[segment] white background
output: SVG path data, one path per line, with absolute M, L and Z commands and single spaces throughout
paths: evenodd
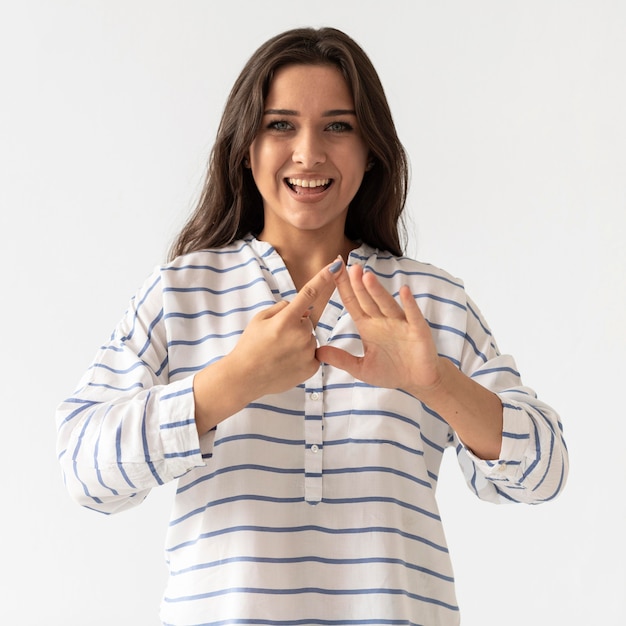
M 108 518 L 80 508 L 66 496 L 55 454 L 54 406 L 71 392 L 95 352 L 121 316 L 131 295 L 156 264 L 163 262 L 169 244 L 194 203 L 227 92 L 249 55 L 267 38 L 290 27 L 332 25 L 343 29 L 361 43 L 378 68 L 412 165 L 409 253 L 462 277 L 493 328 L 502 351 L 514 354 L 526 382 L 562 413 L 572 464 L 568 488 L 559 500 L 539 507 L 490 505 L 477 501 L 464 486 L 453 454 L 446 454 L 439 489 L 465 626 L 584 624 L 608 626 L 626 623 L 624 396 L 626 228 L 626 3 L 618 1 L 336 1 L 303 2 L 118 0 L 2 0 L 0 11 L 0 111 L 1 373 L 1 512 L 0 623 L 13 625 L 154 626 L 166 574 L 162 551 L 173 485 L 156 490 L 139 509 Z

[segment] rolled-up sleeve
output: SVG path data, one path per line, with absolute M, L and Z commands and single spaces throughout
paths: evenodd
M 105 513 L 112 513 L 142 502 L 151 488 L 172 480 L 203 463 L 195 422 L 192 386 L 193 376 L 174 381 L 169 381 L 167 339 L 163 311 L 160 273 L 158 269 L 146 282 L 132 301 L 124 317 L 109 340 L 101 347 L 75 392 L 57 408 L 57 451 L 68 492 L 80 504 Z
M 501 453 L 498 459 L 484 460 L 479 458 L 455 436 L 455 443 L 459 462 L 469 486 L 481 499 L 497 503 L 508 502 L 519 502 L 537 504 L 554 499 L 565 486 L 569 465 L 568 455 L 560 417 L 553 408 L 538 398 L 533 390 L 522 383 L 522 378 L 512 357 L 508 355 L 501 355 L 488 327 L 474 303 L 468 300 L 468 323 L 466 339 L 471 348 L 466 350 L 461 368 L 474 380 L 499 396 L 503 409 L 503 425 Z

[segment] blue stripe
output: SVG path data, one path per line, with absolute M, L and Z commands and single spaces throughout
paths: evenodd
M 219 356 L 206 363 L 201 364 L 194 366 L 182 367 L 171 370 L 170 375 L 170 379 L 171 379 L 181 374 L 195 373 L 202 370 L 208 365 L 219 360 L 224 357 Z
M 412 593 L 402 589 L 375 588 L 369 589 L 327 589 L 316 587 L 309 587 L 289 589 L 283 589 L 244 587 L 234 587 L 226 589 L 174 598 L 163 597 L 164 602 L 169 603 L 186 602 L 211 598 L 234 593 L 272 595 L 287 595 L 316 594 L 334 596 L 356 595 L 360 596 L 369 595 L 397 595 L 430 604 L 440 606 L 451 611 L 459 611 L 458 607 L 444 602 L 440 600 Z
M 70 398 L 64 402 L 68 404 L 75 403 L 83 405 L 71 412 L 59 425 L 59 429 L 68 422 L 72 420 L 88 409 L 100 403 L 94 401 L 90 401 L 82 400 L 78 398 Z
M 222 295 L 247 289 L 258 283 L 266 283 L 265 278 L 261 276 L 247 283 L 231 287 L 221 290 L 212 289 L 208 287 L 167 287 L 163 289 L 163 292 L 187 293 L 209 293 L 215 295 Z
M 148 444 L 146 427 L 147 415 L 147 408 L 151 396 L 151 392 L 148 392 L 144 402 L 144 409 L 142 417 L 142 427 L 141 431 L 143 448 L 144 448 L 144 459 L 151 473 L 157 482 L 158 486 L 164 484 L 164 482 L 159 475 L 150 457 Z
M 441 519 L 439 515 L 426 510 L 420 507 L 395 498 L 379 496 L 369 496 L 367 497 L 345 498 L 322 498 L 322 503 L 333 504 L 353 504 L 376 503 L 394 504 L 414 511 L 441 522 Z M 432 488 L 430 484 L 426 483 L 429 488 Z
M 472 378 L 480 376 L 494 373 L 507 372 L 513 374 L 516 378 L 520 379 L 520 373 L 512 368 L 508 367 L 498 367 L 496 368 L 487 368 L 478 370 L 472 373 L 471 376 Z M 512 391 L 516 391 L 514 388 Z
M 447 298 L 442 297 L 431 293 L 414 293 L 413 296 L 415 300 L 419 299 L 424 298 L 450 305 L 457 307 L 464 311 L 466 310 L 466 306 L 458 301 Z M 399 298 L 399 291 L 394 294 L 394 298 Z
M 126 351 L 126 348 L 124 344 L 120 346 L 108 344 L 104 345 L 103 345 L 98 349 L 103 352 L 108 351 L 110 351 L 118 353 L 122 353 Z M 114 336 L 113 334 L 110 338 L 110 342 L 111 341 L 115 340 Z
M 480 357 L 485 363 L 489 360 L 487 356 L 481 351 L 479 349 L 477 345 L 473 339 L 469 334 L 465 334 L 465 340 L 469 343 L 476 355 Z
M 83 439 L 85 432 L 93 414 L 92 412 L 86 419 L 82 426 L 81 432 L 79 434 L 72 458 L 74 475 L 81 485 L 85 495 L 100 505 L 103 501 L 90 494 L 87 484 L 81 479 L 78 473 L 78 465 L 77 458 Z
M 189 419 L 163 424 L 158 427 L 162 430 L 172 429 L 177 428 L 189 426 L 196 423 L 194 418 L 189 418 Z
M 167 313 L 164 317 L 164 319 L 180 318 L 185 319 L 194 319 L 205 316 L 223 317 L 227 317 L 235 313 L 252 311 L 260 308 L 274 305 L 277 303 L 272 300 L 265 300 L 246 307 L 239 307 L 222 312 L 218 312 L 210 310 L 199 311 L 194 313 L 174 312 Z
M 236 471 L 248 471 L 246 470 L 262 471 L 279 474 L 297 474 L 304 475 L 304 468 L 281 468 L 266 466 L 255 464 L 239 464 L 241 465 L 230 466 L 219 469 L 209 474 L 202 476 L 190 483 L 179 487 L 176 492 L 178 494 L 182 493 L 208 480 L 210 480 L 216 476 Z
M 432 322 L 426 318 L 426 321 L 431 328 L 438 330 L 449 332 L 462 337 L 466 338 L 466 334 L 465 332 L 451 326 Z
M 146 340 L 143 347 L 141 348 L 137 354 L 137 358 L 141 358 L 146 351 L 147 351 L 151 344 L 152 333 L 157 324 L 160 322 L 163 317 L 164 312 L 162 308 L 159 313 L 153 321 L 149 324 Z
M 164 458 L 168 459 L 173 458 L 185 458 L 191 456 L 197 455 L 201 453 L 201 451 L 198 447 L 197 449 L 193 449 L 185 451 L 180 452 L 166 453 L 164 454 Z
M 345 389 L 361 388 L 374 389 L 378 389 L 371 385 L 360 381 L 356 381 L 353 383 L 338 383 L 326 385 L 325 388 L 326 390 Z
M 421 439 L 425 444 L 441 453 L 443 453 L 445 449 L 443 446 L 439 445 L 433 441 L 424 436 L 424 435 L 421 431 L 420 433 L 420 437 Z
M 117 491 L 104 483 L 101 472 L 99 466 L 98 458 L 99 450 L 100 438 L 102 431 L 103 426 L 107 417 L 108 413 L 112 410 L 113 406 L 111 404 L 106 410 L 100 422 L 100 427 L 98 437 L 95 441 L 93 462 L 99 484 L 103 487 L 111 492 L 115 496 L 119 495 Z
M 253 402 L 248 405 L 247 408 L 258 409 L 265 410 L 281 414 L 291 415 L 298 416 L 304 416 L 304 410 L 293 410 L 266 404 Z
M 131 338 L 134 334 L 136 326 L 137 321 L 139 316 L 139 312 L 141 308 L 150 294 L 153 290 L 161 281 L 160 274 L 155 280 L 148 288 L 142 298 L 137 304 L 134 314 L 130 332 L 125 336 L 121 337 L 120 341 L 123 343 Z M 135 299 L 134 297 L 131 302 L 134 303 Z
M 410 276 L 423 276 L 437 279 L 455 286 L 456 287 L 463 289 L 463 285 L 448 278 L 434 273 L 419 271 L 411 271 L 399 269 L 389 274 L 378 271 L 367 265 L 367 269 L 379 277 L 386 278 L 392 278 L 399 275 Z
M 237 265 L 230 266 L 226 268 L 221 268 L 209 265 L 200 265 L 190 264 L 179 266 L 167 266 L 163 268 L 163 271 L 171 271 L 175 272 L 189 270 L 205 270 L 221 274 L 225 274 L 246 267 L 251 264 L 257 264 L 258 262 L 256 258 L 252 257 L 246 261 Z
M 243 434 L 237 435 L 228 436 L 215 440 L 214 447 L 216 447 L 224 443 L 229 443 L 234 441 L 247 440 L 257 440 L 286 445 L 291 445 L 302 446 L 306 442 L 303 440 L 297 440 L 285 439 L 262 435 L 256 434 Z
M 326 475 L 337 475 L 354 473 L 355 474 L 369 472 L 376 472 L 392 474 L 396 476 L 401 477 L 426 487 L 432 488 L 431 484 L 411 474 L 392 468 L 381 466 L 359 466 L 361 467 L 347 468 L 327 469 L 323 470 Z M 435 519 L 439 519 L 437 516 Z
M 454 583 L 454 577 L 443 574 L 430 569 L 407 562 L 403 559 L 382 557 L 353 558 L 349 559 L 329 558 L 311 555 L 296 557 L 282 558 L 243 556 L 229 558 L 195 565 L 176 571 L 169 572 L 173 576 L 183 575 L 190 572 L 218 567 L 232 563 L 250 563 L 285 564 L 318 563 L 330 565 L 354 565 L 381 564 L 397 565 L 435 577 L 450 583 Z
M 324 413 L 326 418 L 338 417 L 351 415 L 368 416 L 380 416 L 392 418 L 409 424 L 419 429 L 419 424 L 414 420 L 408 417 L 393 412 L 378 410 L 366 410 L 350 409 L 348 410 L 329 412 Z
M 201 338 L 194 340 L 175 340 L 168 342 L 167 346 L 170 347 L 179 345 L 194 346 L 200 345 L 206 341 L 213 339 L 222 339 L 229 338 L 235 336 L 241 335 L 243 333 L 243 329 L 221 334 L 208 334 Z
M 92 367 L 105 369 L 115 374 L 122 375 L 128 374 L 133 371 L 139 367 L 144 367 L 150 369 L 146 363 L 142 361 L 139 361 L 134 363 L 126 369 L 116 369 L 109 366 L 103 363 L 94 363 Z
M 277 504 L 285 504 L 300 503 L 304 501 L 304 497 L 283 498 L 267 496 L 263 496 L 255 494 L 243 494 L 235 496 L 227 497 L 212 501 L 187 513 L 179 518 L 173 519 L 169 523 L 170 528 L 175 526 L 198 514 L 205 513 L 208 509 L 230 503 L 246 501 L 266 502 Z
M 133 489 L 137 489 L 128 476 L 123 465 L 122 460 L 121 442 L 122 436 L 122 423 L 120 422 L 116 431 L 116 456 L 117 466 L 122 476 L 127 484 Z
M 527 411 L 530 420 L 534 430 L 535 448 L 535 460 L 529 465 L 519 481 L 521 483 L 525 481 L 526 479 L 532 472 L 541 460 L 541 448 L 537 423 L 532 415 Z M 550 462 L 549 462 L 544 475 L 535 489 L 542 483 L 549 470 Z M 553 448 L 552 444 L 554 440 L 554 436 L 551 432 L 551 449 Z
M 88 382 L 87 387 L 99 388 L 103 388 L 121 392 L 127 392 L 133 389 L 139 388 L 142 389 L 144 388 L 144 385 L 140 382 L 135 383 L 127 387 L 118 387 L 111 385 L 103 383 L 98 383 Z
M 428 414 L 430 415 L 442 423 L 448 424 L 447 423 L 440 415 L 425 404 L 424 403 L 420 401 L 421 406 L 423 411 Z
M 316 525 L 308 525 L 289 527 L 273 527 L 250 525 L 242 525 L 240 526 L 226 527 L 200 534 L 194 539 L 186 541 L 174 546 L 166 548 L 166 552 L 173 552 L 182 548 L 194 545 L 200 541 L 228 534 L 248 531 L 253 532 L 261 532 L 284 534 L 307 532 L 316 532 L 333 535 L 354 535 L 374 533 L 387 533 L 400 536 L 406 539 L 421 543 L 443 553 L 449 552 L 446 546 L 437 544 L 423 537 L 406 532 L 398 528 L 377 526 L 356 528 L 328 528 Z
M 530 434 L 528 433 L 512 433 L 504 431 L 502 433 L 502 437 L 504 437 L 517 440 L 526 440 L 530 439 Z
M 357 333 L 340 333 L 332 336 L 332 341 L 336 341 L 340 340 L 351 339 L 361 340 L 361 336 Z M 329 328 L 329 330 L 334 330 L 331 328 Z
M 169 357 L 166 353 L 166 355 L 159 368 L 155 373 L 155 374 L 158 378 L 162 373 L 166 367 L 169 361 Z
M 191 387 L 171 393 L 167 394 L 163 394 L 160 399 L 160 401 L 164 401 L 179 397 L 183 395 L 186 395 L 193 392 L 193 389 L 194 388 Z
M 492 336 L 492 334 L 490 330 L 483 322 L 483 321 L 476 311 L 473 309 L 469 302 L 467 302 L 467 308 L 475 319 L 477 320 L 482 329 L 488 336 Z

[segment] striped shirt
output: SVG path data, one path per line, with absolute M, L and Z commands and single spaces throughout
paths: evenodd
M 175 479 L 178 483 L 165 549 L 170 576 L 160 610 L 164 624 L 180 626 L 339 624 L 457 625 L 459 621 L 453 574 L 435 496 L 442 453 L 453 446 L 468 484 L 478 497 L 489 501 L 538 503 L 554 498 L 565 484 L 567 456 L 558 415 L 522 383 L 513 360 L 499 352 L 490 330 L 458 280 L 432 266 L 362 246 L 352 252 L 348 263 L 366 265 L 395 297 L 403 284 L 409 285 L 432 330 L 439 353 L 501 398 L 505 412 L 501 458 L 481 461 L 464 447 L 446 422 L 418 400 L 403 391 L 372 387 L 324 363 L 311 378 L 287 392 L 261 397 L 199 439 L 195 428 L 192 383 L 194 374 L 232 350 L 253 315 L 282 299 L 292 299 L 296 290 L 282 258 L 268 243 L 249 237 L 224 248 L 189 253 L 156 270 L 141 288 L 107 344 L 101 348 L 75 393 L 58 408 L 58 452 L 68 490 L 80 504 L 108 514 L 139 504 L 152 488 Z M 314 329 L 319 345 L 335 345 L 356 354 L 363 350 L 358 331 L 335 291 Z

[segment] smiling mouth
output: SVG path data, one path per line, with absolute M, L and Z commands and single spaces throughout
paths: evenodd
M 287 178 L 285 181 L 287 185 L 291 190 L 300 195 L 309 195 L 322 193 L 324 191 L 329 188 L 333 181 L 332 179 L 315 179 L 311 180 L 307 179 Z

